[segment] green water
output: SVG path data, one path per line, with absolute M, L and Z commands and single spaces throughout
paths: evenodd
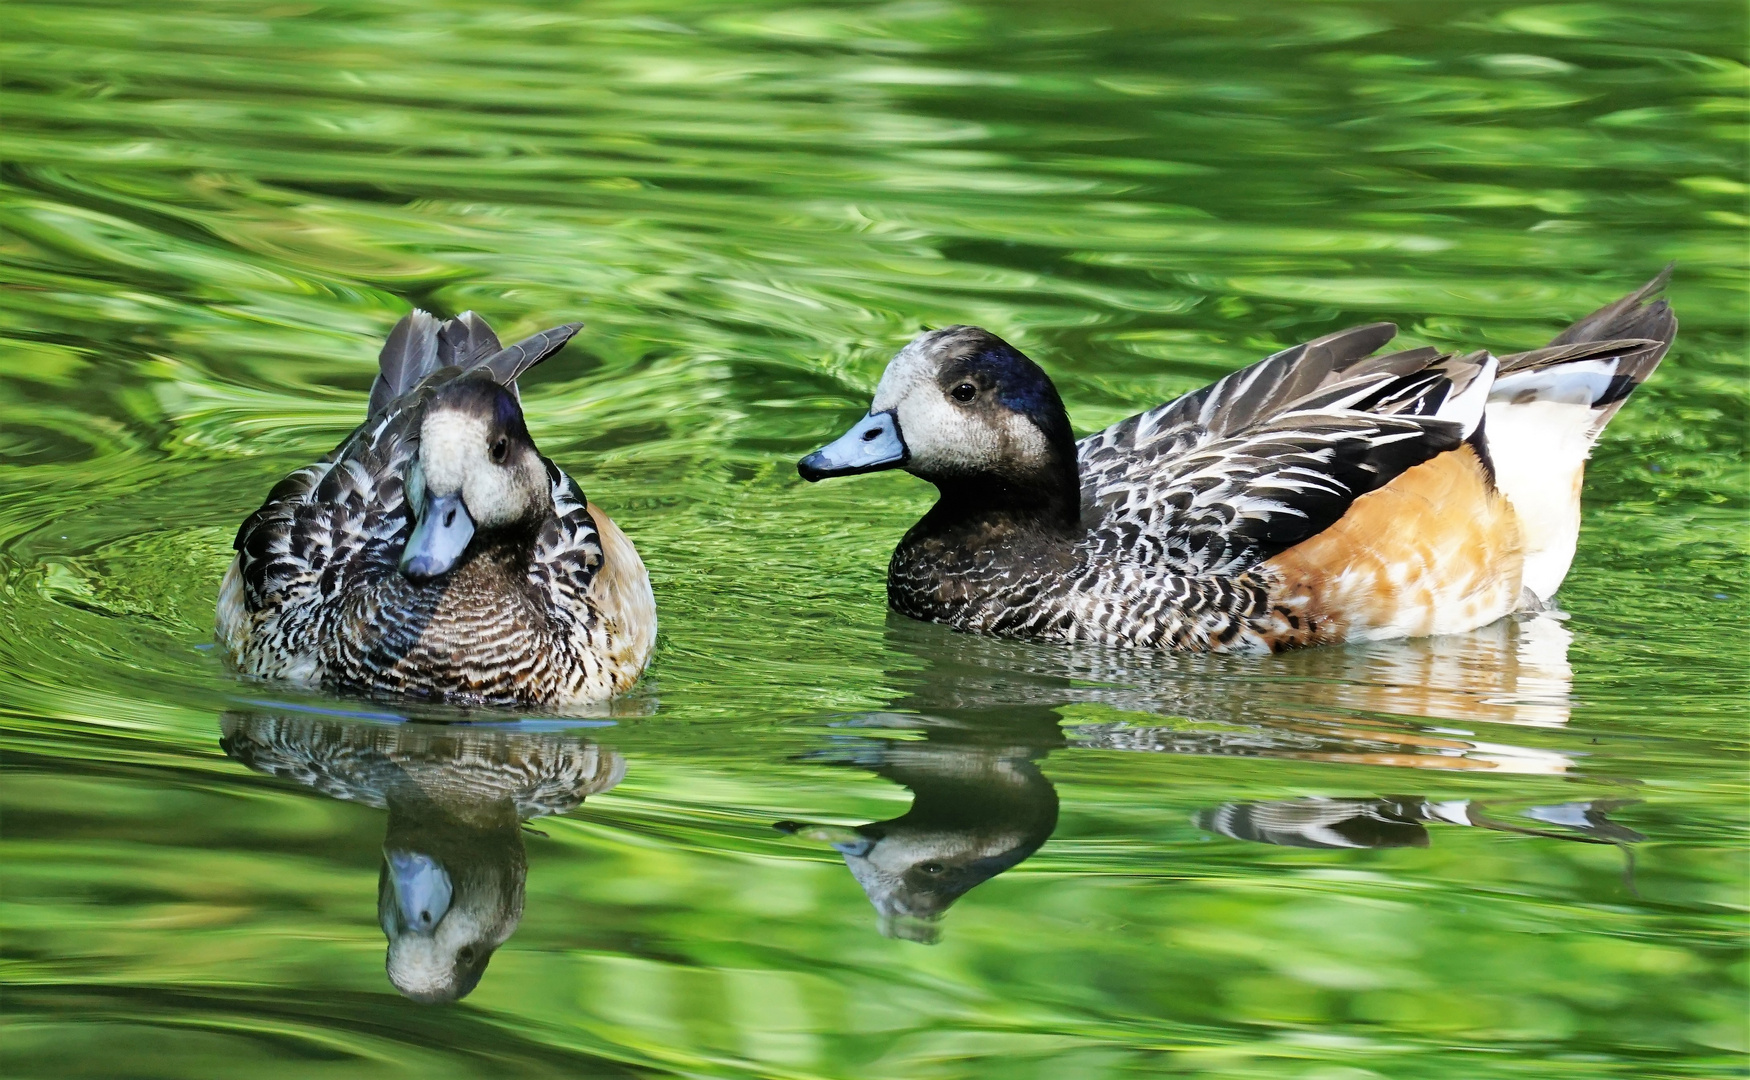
M 1137 3 L 403 2 L 11 3 L 0 13 L 0 768 L 0 1074 L 18 1078 L 475 1076 L 1534 1078 L 1743 1076 L 1746 1062 L 1746 504 L 1746 13 L 1741 3 Z M 858 416 L 887 357 L 922 324 L 982 323 L 1043 363 L 1086 433 L 1274 350 L 1353 322 L 1396 319 L 1409 343 L 1525 349 L 1674 260 L 1679 342 L 1594 455 L 1565 621 L 1545 618 L 1450 639 L 1232 661 L 1086 652 L 967 639 L 885 614 L 886 555 L 930 492 L 899 473 L 808 487 L 792 463 Z M 642 689 L 598 720 L 443 730 L 234 680 L 210 650 L 212 604 L 235 527 L 282 474 L 321 455 L 361 418 L 380 336 L 411 305 L 483 312 L 508 338 L 579 317 L 588 329 L 524 384 L 532 434 L 632 536 L 652 569 L 663 633 Z M 386 979 L 376 888 L 386 848 L 425 850 L 496 876 L 503 943 L 460 1004 L 410 1002 Z M 837 849 L 879 831 L 914 914 L 880 914 Z M 526 759 L 585 762 L 589 778 L 524 798 L 470 779 Z

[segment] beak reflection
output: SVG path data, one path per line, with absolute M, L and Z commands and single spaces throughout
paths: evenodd
M 454 893 L 450 876 L 440 863 L 428 855 L 400 850 L 385 851 L 386 870 L 394 897 L 400 932 L 431 934 L 448 911 Z

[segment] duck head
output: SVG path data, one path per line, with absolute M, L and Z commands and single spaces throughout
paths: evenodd
M 1041 368 L 1002 339 L 978 327 L 956 326 L 920 334 L 893 358 L 881 378 L 868 413 L 842 437 L 799 461 L 799 472 L 806 481 L 899 468 L 934 483 L 948 500 L 969 506 L 1037 511 L 1074 520 L 1080 504 L 1074 438 L 1060 395 Z
M 463 376 L 439 388 L 426 404 L 420 427 L 418 454 L 407 478 L 406 495 L 415 522 L 398 567 L 408 579 L 420 582 L 448 573 L 470 553 L 506 539 L 532 536 L 552 510 L 551 489 L 545 466 L 530 436 L 515 393 L 483 371 Z

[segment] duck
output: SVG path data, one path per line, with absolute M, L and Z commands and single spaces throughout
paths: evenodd
M 566 345 L 583 324 L 566 324 L 504 347 L 484 319 L 469 311 L 447 321 L 415 309 L 395 325 L 382 348 L 365 420 L 326 457 L 283 478 L 239 528 L 217 602 L 216 636 L 232 666 L 245 676 L 346 693 L 424 698 L 463 705 L 565 708 L 602 702 L 633 687 L 648 662 L 658 625 L 648 573 L 633 543 L 564 471 L 538 451 L 525 422 L 516 379 Z
M 1351 327 L 1276 353 L 1201 389 L 1077 440 L 1059 393 L 1041 367 L 996 334 L 970 325 L 921 332 L 886 365 L 867 412 L 844 435 L 798 462 L 805 481 L 902 468 L 938 488 L 936 504 L 899 540 L 886 574 L 888 605 L 902 615 L 974 633 L 1056 642 L 1208 652 L 1266 653 L 1300 647 L 1468 632 L 1516 612 L 1548 609 L 1575 556 L 1585 462 L 1604 427 L 1660 362 L 1676 336 L 1677 318 L 1659 294 L 1671 274 L 1669 266 L 1645 286 L 1575 322 L 1543 348 L 1504 356 L 1421 348 L 1379 353 L 1397 332 L 1390 322 Z
M 255 771 L 311 787 L 330 797 L 387 810 L 377 889 L 378 922 L 386 939 L 385 970 L 391 984 L 408 999 L 427 1004 L 457 1001 L 476 988 L 493 954 L 514 934 L 524 914 L 527 859 L 522 833 L 528 820 L 575 811 L 587 798 L 611 790 L 625 775 L 626 761 L 618 752 L 568 732 L 518 730 L 512 726 L 394 723 L 327 710 L 327 716 L 254 708 L 227 712 L 220 718 L 220 746 L 228 756 Z

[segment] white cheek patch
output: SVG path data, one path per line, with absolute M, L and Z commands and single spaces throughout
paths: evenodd
M 1008 461 L 1032 467 L 1042 466 L 1049 461 L 1051 450 L 1049 443 L 1044 434 L 1031 420 L 1021 414 L 1010 412 L 1004 415 L 1003 422 L 1004 456 Z
M 913 394 L 921 385 L 934 386 L 933 374 L 935 365 L 926 357 L 923 345 L 924 337 L 920 336 L 902 349 L 889 363 L 876 389 L 871 406 L 871 412 L 889 411 L 896 408 L 903 399 Z
M 921 475 L 961 472 L 1025 471 L 1049 461 L 1050 447 L 1042 432 L 1026 416 L 1001 409 L 995 414 L 977 407 L 964 407 L 950 400 L 937 381 L 941 361 L 933 354 L 941 331 L 916 338 L 896 355 L 883 374 L 871 404 L 871 412 L 894 411 L 909 457 L 908 469 Z
M 953 405 L 931 380 L 916 387 L 913 392 L 900 401 L 896 411 L 901 436 L 910 454 L 911 466 L 920 472 L 979 471 L 997 462 L 1000 457 L 1002 439 L 985 418 Z
M 483 925 L 468 911 L 452 910 L 441 922 L 435 935 L 429 936 L 407 933 L 392 939 L 387 949 L 386 968 L 391 982 L 405 993 L 432 996 L 448 995 L 455 991 L 457 955 L 462 948 L 483 938 Z
M 467 477 L 463 497 L 471 516 L 482 526 L 494 526 L 507 524 L 523 517 L 530 501 L 530 494 L 518 480 L 516 472 L 486 462 Z
M 987 423 L 950 403 L 941 391 L 936 378 L 937 362 L 926 354 L 927 334 L 906 345 L 890 362 L 878 386 L 871 405 L 871 412 L 894 411 L 910 459 L 909 470 L 923 474 L 948 471 L 977 471 L 995 460 L 1001 441 Z
M 542 475 L 528 477 L 529 468 L 506 468 L 490 461 L 487 442 L 490 429 L 485 419 L 455 410 L 429 411 L 422 424 L 419 466 L 427 493 L 439 497 L 460 494 L 469 515 L 478 525 L 490 527 L 508 524 L 524 517 L 533 502 L 538 501 L 540 486 L 545 478 L 537 462 L 531 467 Z
M 912 392 L 900 400 L 895 411 L 901 435 L 909 451 L 912 469 L 921 472 L 1024 472 L 1048 462 L 1050 449 L 1045 436 L 1028 417 L 1002 409 L 994 415 L 984 409 L 960 407 L 943 394 L 933 378 L 915 385 Z
M 462 493 L 469 474 L 487 462 L 485 443 L 488 427 L 484 419 L 455 411 L 428 411 L 421 428 L 420 461 L 427 491 L 436 497 L 450 496 Z

